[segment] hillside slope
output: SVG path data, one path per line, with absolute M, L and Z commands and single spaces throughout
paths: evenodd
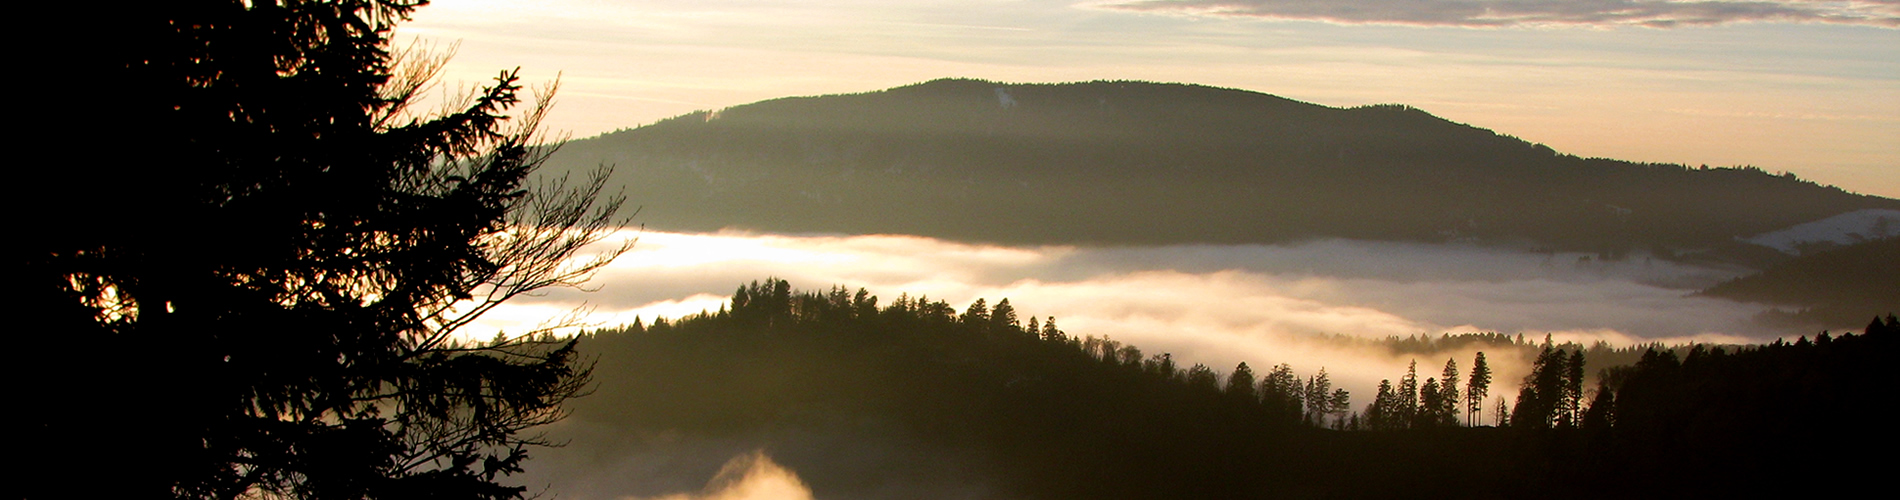
M 1730 280 L 1700 292 L 1705 295 L 1744 301 L 1793 306 L 1799 308 L 1793 312 L 1769 312 L 1766 319 L 1792 325 L 1823 327 L 1862 324 L 1872 315 L 1900 312 L 1900 237 L 1890 237 L 1879 240 L 1804 254 L 1791 260 L 1771 266 L 1759 273 Z
M 1900 208 L 1900 200 L 1858 195 L 1753 168 L 1708 169 L 1572 157 L 1530 142 L 1442 119 L 1413 108 L 1391 104 L 1341 110 L 1252 92 L 1190 85 L 1123 82 L 1021 85 L 969 80 L 939 80 L 871 93 L 779 99 L 677 117 L 647 126 L 571 142 L 550 161 L 551 172 L 582 171 L 608 163 L 649 226 L 667 230 L 706 230 L 734 227 L 783 232 L 899 233 L 988 242 L 1137 244 L 1273 242 L 1324 236 L 1376 239 L 1532 241 L 1561 248 L 1610 252 L 1649 249 L 1663 253 L 1743 246 L 1734 239 L 1866 208 Z

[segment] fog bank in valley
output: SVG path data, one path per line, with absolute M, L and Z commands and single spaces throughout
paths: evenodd
M 1397 379 L 1416 356 L 1421 378 L 1435 375 L 1449 358 L 1468 368 L 1475 352 L 1444 352 L 1426 356 L 1397 355 L 1326 337 L 1376 338 L 1491 331 L 1588 343 L 1756 342 L 1805 332 L 1776 332 L 1751 320 L 1766 307 L 1688 294 L 1746 271 L 1685 265 L 1639 255 L 1611 261 L 1584 254 L 1540 253 L 1502 247 L 1326 240 L 1279 246 L 1255 245 L 1088 248 L 1067 246 L 1011 247 L 960 243 L 913 236 L 806 236 L 732 232 L 697 234 L 628 231 L 615 238 L 639 238 L 633 249 L 599 274 L 588 294 L 572 289 L 516 299 L 486 317 L 469 336 L 483 338 L 497 330 L 522 333 L 544 318 L 579 309 L 586 324 L 606 326 L 720 310 L 738 284 L 776 275 L 805 290 L 841 285 L 852 291 L 863 288 L 887 302 L 901 294 L 946 301 L 960 310 L 981 297 L 992 305 L 1007 297 L 1023 319 L 1053 317 L 1071 335 L 1113 338 L 1152 354 L 1169 353 L 1184 364 L 1202 363 L 1225 373 L 1244 360 L 1260 372 L 1284 362 L 1304 377 L 1325 368 L 1338 386 L 1353 392 L 1355 409 L 1370 399 L 1380 379 Z M 681 499 L 810 498 L 797 476 L 755 449 L 763 443 L 802 443 L 786 450 L 827 449 L 828 456 L 783 458 L 833 468 L 883 460 L 890 436 L 860 441 L 864 449 L 842 456 L 843 443 L 882 431 L 853 429 L 716 441 L 676 436 L 626 436 L 591 424 L 569 421 L 554 428 L 556 436 L 587 443 L 585 447 L 545 452 L 533 475 L 571 496 Z M 1506 395 L 1529 370 L 1520 352 L 1487 352 Z M 969 482 L 967 477 L 945 477 L 929 490 Z M 598 390 L 614 391 L 612 380 L 602 380 Z
M 1281 246 L 1258 245 L 1085 248 L 1067 246 L 1009 247 L 960 243 L 912 236 L 804 236 L 729 232 L 702 234 L 628 231 L 617 238 L 638 237 L 635 247 L 596 277 L 591 294 L 570 290 L 517 299 L 489 315 L 470 336 L 485 337 L 495 329 L 521 333 L 545 318 L 582 307 L 584 321 L 602 327 L 721 309 L 738 284 L 777 275 L 800 288 L 863 288 L 887 302 L 901 294 L 944 300 L 960 310 L 980 297 L 992 304 L 1007 297 L 1024 318 L 1055 316 L 1061 328 L 1077 336 L 1106 337 L 1226 371 L 1243 360 L 1258 368 L 1286 362 L 1304 374 L 1324 366 L 1354 394 L 1367 394 L 1379 379 L 1399 376 L 1409 359 L 1350 351 L 1313 337 L 1326 334 L 1371 338 L 1474 332 L 1496 332 L 1583 342 L 1750 342 L 1803 333 L 1774 331 L 1751 320 L 1767 307 L 1687 295 L 1694 290 L 1740 274 L 1745 270 L 1698 267 L 1639 256 L 1607 261 L 1586 254 L 1542 253 L 1484 246 L 1326 240 Z M 1458 353 L 1464 365 L 1471 353 Z

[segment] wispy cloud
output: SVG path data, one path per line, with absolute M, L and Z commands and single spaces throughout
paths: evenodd
M 1101 4 L 1110 9 L 1216 16 L 1325 21 L 1346 24 L 1388 24 L 1473 27 L 1558 26 L 1614 27 L 1619 26 L 1640 26 L 1660 28 L 1751 22 L 1810 22 L 1852 24 L 1900 28 L 1900 0 L 1823 1 L 1819 0 L 1715 0 L 1693 1 L 1661 0 L 1202 0 L 1139 0 Z

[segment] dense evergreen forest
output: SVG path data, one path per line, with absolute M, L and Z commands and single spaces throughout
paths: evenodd
M 862 291 L 797 292 L 784 280 L 768 280 L 739 287 L 728 310 L 586 333 L 582 350 L 596 359 L 597 392 L 572 406 L 575 422 L 636 434 L 728 439 L 799 429 L 849 434 L 861 447 L 888 443 L 875 471 L 826 462 L 837 449 L 800 449 L 798 444 L 764 442 L 823 498 L 914 498 L 931 492 L 893 491 L 890 485 L 954 468 L 993 484 L 983 496 L 1006 498 L 1367 498 L 1652 497 L 1776 491 L 1828 492 L 1870 482 L 1876 463 L 1849 458 L 1879 430 L 1861 411 L 1895 380 L 1881 365 L 1893 355 L 1900 324 L 1891 314 L 1860 333 L 1754 346 L 1617 349 L 1527 342 L 1504 334 L 1391 340 L 1386 348 L 1406 351 L 1448 341 L 1538 351 L 1536 366 L 1527 380 L 1491 380 L 1482 359 L 1415 368 L 1365 396 L 1331 388 L 1323 367 L 1182 366 L 1167 354 L 1063 331 L 1055 318 L 1024 317 L 1007 299 L 957 311 L 944 302 L 905 296 L 885 304 Z M 612 454 L 611 444 L 588 440 L 571 444 L 582 454 Z M 1630 359 L 1634 364 L 1592 362 L 1597 352 Z M 1479 416 L 1510 425 L 1469 427 Z

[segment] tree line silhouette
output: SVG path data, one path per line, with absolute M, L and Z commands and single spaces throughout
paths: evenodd
M 1245 363 L 1225 374 L 1204 365 L 1181 366 L 1169 353 L 1150 353 L 1113 339 L 1074 335 L 1056 326 L 1056 319 L 1023 315 L 1010 300 L 978 301 L 960 312 L 943 301 L 905 295 L 886 304 L 862 290 L 796 291 L 784 280 L 771 279 L 739 287 L 729 309 L 590 332 L 580 344 L 598 359 L 599 392 L 574 404 L 576 419 L 633 432 L 673 431 L 702 436 L 741 436 L 771 428 L 838 429 L 870 441 L 880 438 L 858 426 L 870 420 L 898 430 L 908 452 L 982 458 L 966 465 L 1000 481 L 1002 490 L 1026 497 L 1172 498 L 1177 497 L 1268 498 L 1429 496 L 1517 497 L 1664 496 L 1781 487 L 1789 483 L 1752 476 L 1764 466 L 1726 468 L 1744 460 L 1779 465 L 1799 442 L 1807 454 L 1845 452 L 1838 439 L 1860 428 L 1817 424 L 1814 409 L 1843 407 L 1891 378 L 1875 369 L 1900 329 L 1892 316 L 1874 322 L 1865 333 L 1761 346 L 1671 349 L 1644 348 L 1637 364 L 1599 368 L 1595 387 L 1586 391 L 1586 346 L 1545 342 L 1515 398 L 1495 397 L 1490 362 L 1477 356 L 1464 373 L 1455 359 L 1421 382 L 1416 363 L 1395 383 L 1389 381 L 1356 413 L 1349 393 L 1333 387 L 1323 367 L 1304 377 L 1284 363 L 1260 373 Z M 866 495 L 879 489 L 866 474 L 831 474 L 820 453 L 777 455 L 821 494 Z M 1699 478 L 1691 487 L 1674 480 L 1685 470 Z M 1470 427 L 1487 414 L 1497 426 Z M 899 468 L 885 474 L 927 473 Z

